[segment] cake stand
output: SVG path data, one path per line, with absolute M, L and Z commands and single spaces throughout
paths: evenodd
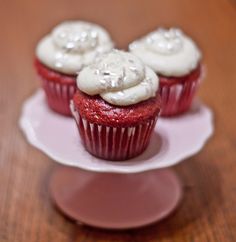
M 53 112 L 46 105 L 43 91 L 39 90 L 24 103 L 21 117 L 19 123 L 29 143 L 38 148 L 61 165 L 54 170 L 50 180 L 50 190 L 53 201 L 64 214 L 81 223 L 97 227 L 109 229 L 120 229 L 137 228 L 161 220 L 174 211 L 182 197 L 182 186 L 175 173 L 168 168 L 197 153 L 204 145 L 213 132 L 212 111 L 200 102 L 196 102 L 188 113 L 174 118 L 159 118 L 149 146 L 145 152 L 136 158 L 123 162 L 115 162 L 99 159 L 89 154 L 82 145 L 75 123 L 72 118 L 64 117 Z

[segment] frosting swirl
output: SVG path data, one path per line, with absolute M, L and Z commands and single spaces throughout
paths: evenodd
M 129 50 L 134 54 L 140 58 L 143 62 L 157 72 L 163 75 L 170 76 L 182 76 L 187 74 L 197 67 L 201 58 L 201 53 L 196 44 L 179 29 L 175 28 L 166 29 L 160 28 L 155 31 L 150 33 L 146 36 L 140 39 L 135 41 L 129 45 Z
M 77 77 L 77 85 L 80 90 L 89 95 L 100 95 L 104 100 L 113 105 L 124 106 L 135 104 L 155 96 L 159 84 L 159 80 L 156 74 L 148 67 L 144 66 L 142 62 L 135 56 L 130 53 L 118 50 L 114 50 L 97 59 L 94 63 L 84 68 Z
M 36 49 L 36 54 L 38 58 L 42 63 L 51 68 L 66 74 L 70 74 L 74 75 L 79 71 L 85 66 L 93 62 L 96 57 L 111 50 L 113 47 L 113 43 L 111 40 L 109 35 L 106 30 L 99 26 L 91 23 L 80 21 L 67 21 L 60 24 L 53 29 L 51 33 L 45 36 L 39 43 Z

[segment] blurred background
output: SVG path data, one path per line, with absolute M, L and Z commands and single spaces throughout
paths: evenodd
M 101 0 L 42 0 L 38 1 L 26 0 L 0 0 L 0 109 L 0 213 L 0 242 L 51 241 L 133 241 L 166 241 L 197 242 L 236 241 L 236 129 L 235 120 L 236 104 L 235 100 L 236 84 L 236 0 L 230 0 L 121 0 L 117 1 Z M 50 173 L 55 164 L 47 157 L 27 144 L 17 124 L 21 109 L 22 102 L 36 90 L 39 85 L 33 66 L 35 46 L 40 38 L 47 33 L 57 24 L 66 19 L 76 19 L 85 20 L 97 23 L 108 29 L 118 48 L 127 49 L 128 43 L 139 37 L 160 26 L 167 27 L 175 26 L 181 28 L 195 40 L 203 51 L 205 64 L 207 68 L 207 76 L 199 92 L 200 98 L 214 110 L 216 128 L 214 136 L 201 153 L 175 167 L 183 181 L 185 192 L 184 199 L 180 207 L 171 217 L 160 223 L 139 230 L 119 232 L 104 231 L 78 226 L 58 213 L 51 204 L 47 184 Z

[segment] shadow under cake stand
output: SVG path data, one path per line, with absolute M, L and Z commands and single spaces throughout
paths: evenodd
M 55 169 L 50 180 L 50 190 L 52 198 L 57 206 L 64 214 L 81 223 L 97 227 L 111 229 L 124 229 L 140 227 L 160 220 L 166 217 L 177 207 L 182 196 L 182 186 L 176 175 L 169 167 L 174 165 L 186 158 L 196 154 L 204 145 L 213 132 L 212 111 L 200 102 L 194 104 L 191 110 L 186 114 L 173 118 L 159 118 L 149 146 L 142 155 L 124 162 L 111 162 L 96 158 L 88 153 L 83 147 L 75 124 L 73 119 L 59 115 L 49 110 L 46 104 L 43 91 L 39 90 L 24 103 L 21 117 L 19 123 L 29 143 L 41 150 L 54 160 L 62 165 Z

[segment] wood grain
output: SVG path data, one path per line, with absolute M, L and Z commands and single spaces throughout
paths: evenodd
M 169 242 L 236 242 L 236 119 L 235 115 L 236 109 L 235 95 L 236 86 L 236 3 L 232 0 L 191 0 L 164 0 L 125 0 L 115 1 L 101 0 L 97 1 L 87 0 L 42 0 L 38 1 L 22 0 L 0 0 L 0 28 L 1 32 L 0 41 L 0 109 L 0 138 L 0 242 L 31 242 L 102 241 L 117 241 L 144 242 L 148 241 Z M 20 113 L 22 102 L 37 89 L 39 85 L 32 64 L 35 46 L 40 37 L 61 20 L 78 18 L 93 21 L 103 25 L 110 31 L 119 48 L 126 48 L 130 41 L 157 26 L 179 26 L 196 39 L 204 52 L 204 61 L 207 66 L 207 78 L 199 93 L 202 100 L 214 109 L 216 130 L 214 136 L 201 153 L 179 165 L 175 168 L 182 179 L 185 187 L 185 195 L 181 207 L 169 218 L 162 222 L 146 228 L 132 231 L 116 232 L 99 230 L 86 227 L 77 226 L 55 210 L 51 203 L 48 191 L 48 180 L 54 164 L 49 158 L 28 144 L 19 129 L 17 124 Z

